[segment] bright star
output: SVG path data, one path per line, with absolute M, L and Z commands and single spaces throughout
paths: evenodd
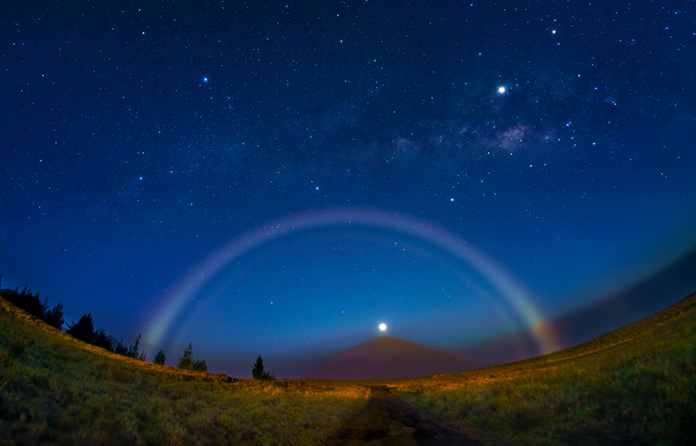
M 209 79 L 207 76 L 204 76 L 202 79 L 203 82 L 206 83 L 210 80 Z
M 497 89 L 498 94 L 503 95 L 501 94 L 505 94 L 507 90 L 505 86 L 499 86 Z

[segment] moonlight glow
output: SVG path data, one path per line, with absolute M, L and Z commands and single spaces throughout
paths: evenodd
M 384 323 L 380 323 L 378 327 L 381 332 L 385 332 L 387 329 L 387 325 Z

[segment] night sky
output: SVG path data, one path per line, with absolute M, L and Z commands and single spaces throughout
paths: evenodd
M 386 322 L 388 334 L 441 348 L 454 349 L 540 324 L 536 353 L 571 344 L 573 339 L 555 321 L 625 290 L 682 258 L 696 248 L 696 4 L 692 1 L 644 2 L 469 2 L 347 1 L 309 2 L 135 2 L 81 1 L 11 2 L 0 7 L 0 268 L 4 287 L 25 286 L 64 305 L 68 323 L 91 311 L 96 325 L 129 344 L 142 331 L 150 359 L 163 347 L 171 364 L 192 341 L 196 358 L 207 359 L 209 368 L 247 376 L 258 353 L 282 374 L 282 364 L 341 350 L 379 335 L 377 324 Z M 684 295 L 655 295 L 650 312 Z M 693 292 L 696 278 L 681 287 Z M 580 324 L 593 330 L 590 316 Z

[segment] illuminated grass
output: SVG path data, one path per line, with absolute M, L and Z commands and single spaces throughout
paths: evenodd
M 62 444 L 236 444 L 301 445 L 320 443 L 335 434 L 344 420 L 362 407 L 367 393 L 362 387 L 347 383 L 312 383 L 301 381 L 260 382 L 248 380 L 233 380 L 224 375 L 181 371 L 116 355 L 78 341 L 46 325 L 0 299 L 0 443 L 13 444 L 57 443 Z
M 696 436 L 696 293 L 672 307 L 654 316 L 576 347 L 552 354 L 524 361 L 457 374 L 424 379 L 394 381 L 392 389 L 407 402 L 454 427 L 491 444 L 690 444 Z
M 224 375 L 182 371 L 116 355 L 78 341 L 42 323 L 0 299 L 0 444 L 31 443 L 91 444 L 237 444 L 299 445 L 324 444 L 341 428 L 342 422 L 363 407 L 369 385 L 386 385 L 403 400 L 453 428 L 489 444 L 690 444 L 696 433 L 696 293 L 668 309 L 642 321 L 567 350 L 519 362 L 461 373 L 425 378 L 370 382 L 274 381 L 233 380 Z

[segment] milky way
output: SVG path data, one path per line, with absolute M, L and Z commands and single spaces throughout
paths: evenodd
M 289 215 L 340 208 L 397 214 L 422 221 L 455 235 L 520 283 L 543 318 L 553 320 L 632 285 L 692 251 L 696 243 L 696 150 L 696 11 L 693 2 L 365 2 L 124 2 L 118 5 L 74 1 L 3 6 L 0 16 L 0 175 L 0 267 L 4 288 L 27 285 L 65 306 L 68 322 L 91 311 L 98 326 L 127 341 L 146 331 L 162 313 L 168 295 L 221 246 Z M 321 228 L 264 245 L 228 266 L 192 299 L 195 318 L 184 322 L 170 342 L 172 358 L 191 339 L 201 355 L 249 363 L 260 352 L 281 350 L 284 341 L 295 356 L 325 351 L 377 336 L 377 323 L 387 322 L 390 334 L 449 349 L 523 327 L 519 314 L 504 317 L 506 300 L 440 247 L 386 229 Z M 650 311 L 681 296 L 657 296 Z

